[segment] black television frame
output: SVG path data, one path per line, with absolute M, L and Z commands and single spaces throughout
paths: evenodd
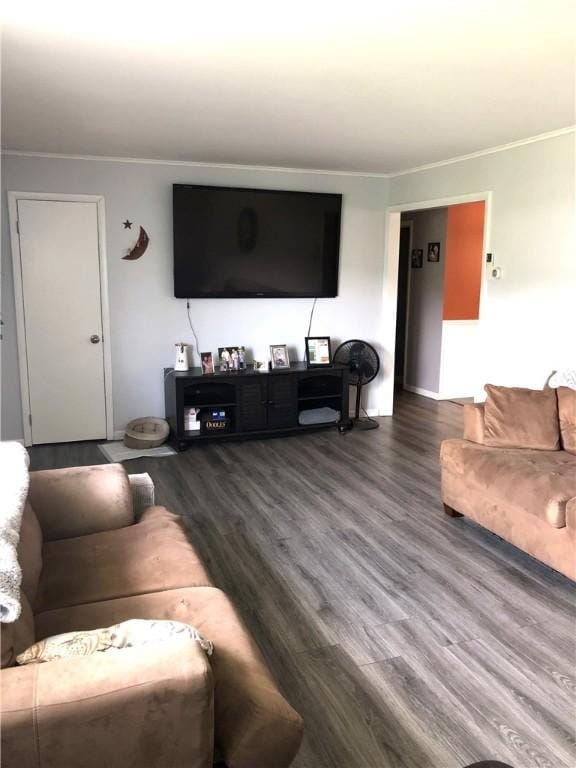
M 174 183 L 172 199 L 173 205 L 173 268 L 174 298 L 197 299 L 201 298 L 210 299 L 225 298 L 229 299 L 244 298 L 261 298 L 265 299 L 288 298 L 336 298 L 338 295 L 340 271 L 340 251 L 342 220 L 342 209 L 343 195 L 339 193 L 331 193 L 248 187 L 238 187 L 203 184 L 192 184 Z M 320 293 L 311 293 L 237 292 L 233 294 L 221 292 L 181 295 L 177 289 L 175 269 L 175 258 L 176 240 L 174 224 L 174 199 L 177 188 L 209 189 L 227 191 L 235 191 L 260 192 L 268 194 L 338 198 L 339 207 L 339 226 L 337 236 L 337 250 L 336 254 L 333 285 L 327 291 Z

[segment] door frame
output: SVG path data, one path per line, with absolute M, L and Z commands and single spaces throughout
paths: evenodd
M 475 193 L 463 194 L 428 200 L 409 202 L 388 206 L 385 213 L 386 235 L 385 240 L 383 286 L 383 307 L 379 337 L 383 349 L 387 350 L 386 366 L 392 373 L 384 381 L 379 394 L 379 416 L 393 416 L 394 400 L 394 376 L 396 317 L 398 284 L 399 251 L 401 214 L 405 212 L 444 207 L 458 204 L 483 201 L 485 203 L 482 256 L 483 260 L 479 308 L 479 338 L 483 337 L 485 309 L 486 305 L 488 269 L 485 261 L 486 255 L 491 249 L 492 190 Z
M 413 221 L 410 220 L 404 223 L 400 222 L 400 229 L 405 228 L 409 229 L 408 265 L 408 272 L 406 288 L 406 318 L 405 327 L 404 350 L 403 372 L 402 379 L 402 386 L 404 387 L 406 383 L 406 378 L 409 343 L 409 327 L 410 309 L 411 287 L 412 274 L 411 261 L 411 254 L 413 246 Z M 394 351 L 394 360 L 396 355 Z
M 105 229 L 105 205 L 104 196 L 98 195 L 43 193 L 8 191 L 8 213 L 12 256 L 18 354 L 24 445 L 32 446 L 32 432 L 30 422 L 31 414 L 27 354 L 26 333 L 20 243 L 18 227 L 18 200 L 25 200 L 96 203 L 97 215 L 101 313 L 104 369 L 104 386 L 106 421 L 106 438 L 111 441 L 114 437 L 113 416 L 112 379 L 108 280 Z

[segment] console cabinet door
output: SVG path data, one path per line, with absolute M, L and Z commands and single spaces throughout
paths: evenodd
M 257 374 L 262 377 L 253 376 L 237 382 L 238 392 L 238 410 L 239 432 L 265 430 L 267 427 L 267 378 L 264 374 Z
M 274 429 L 287 428 L 297 426 L 297 376 L 289 374 L 270 374 L 268 377 L 268 429 Z

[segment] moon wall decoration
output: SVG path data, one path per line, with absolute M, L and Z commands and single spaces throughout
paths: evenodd
M 126 255 L 122 257 L 125 260 L 138 260 L 145 252 L 149 243 L 149 237 L 144 228 L 140 225 L 138 238 L 134 246 L 130 249 Z

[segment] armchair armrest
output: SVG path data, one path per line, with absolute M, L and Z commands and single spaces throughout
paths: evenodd
M 484 403 L 476 403 L 474 404 L 468 404 L 464 405 L 464 439 L 477 443 L 484 444 Z
M 48 541 L 75 537 L 128 526 L 134 523 L 133 503 L 128 476 L 121 464 L 107 464 L 31 472 L 28 498 L 40 523 L 44 539 Z
M 182 766 L 189 768 L 211 768 L 213 755 L 213 683 L 210 665 L 203 651 L 195 641 L 177 639 L 146 646 L 2 670 L 2 765 L 32 768 L 39 766 L 81 766 L 85 768 L 108 768 Z

